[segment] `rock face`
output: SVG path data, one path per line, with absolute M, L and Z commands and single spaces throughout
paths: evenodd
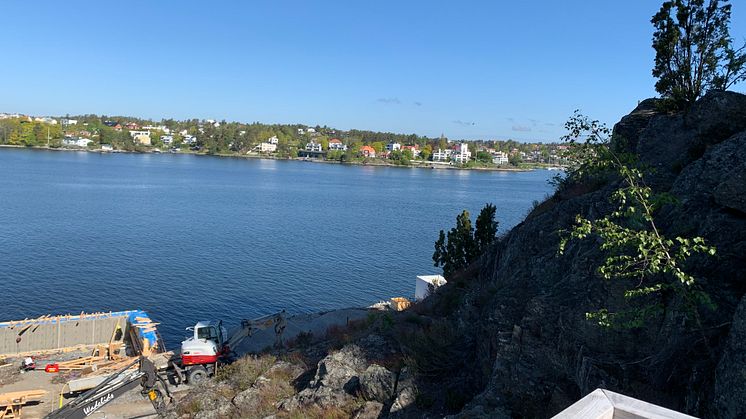
M 601 217 L 613 210 L 608 198 L 617 185 L 609 184 L 587 189 L 572 189 L 556 196 L 538 207 L 478 262 L 479 274 L 468 282 L 463 305 L 458 309 L 454 320 L 474 343 L 466 350 L 472 358 L 473 375 L 486 383 L 480 393 L 463 409 L 463 417 L 550 417 L 599 386 L 697 416 L 743 417 L 746 396 L 745 315 L 742 299 L 746 288 L 746 96 L 734 93 L 709 93 L 686 114 L 665 114 L 656 110 L 655 100 L 645 100 L 615 127 L 615 149 L 635 152 L 641 161 L 653 169 L 648 182 L 656 192 L 667 192 L 678 198 L 678 203 L 665 206 L 655 216 L 665 236 L 702 236 L 719 250 L 716 258 L 694 257 L 688 267 L 718 307 L 714 310 L 700 308 L 701 328 L 685 315 L 682 301 L 671 295 L 666 314 L 637 330 L 606 330 L 587 322 L 585 313 L 605 306 L 611 310 L 624 308 L 623 283 L 602 281 L 595 273 L 604 256 L 591 241 L 571 242 L 564 256 L 558 256 L 559 231 L 569 229 L 577 213 L 589 218 Z
M 410 376 L 403 374 L 410 380 L 403 383 L 398 374 L 370 361 L 381 357 L 392 351 L 384 339 L 377 335 L 371 334 L 356 342 L 347 344 L 343 348 L 328 355 L 318 362 L 315 375 L 304 389 L 282 403 L 282 409 L 291 411 L 298 408 L 313 405 L 323 408 L 347 406 L 360 399 L 366 401 L 365 405 L 356 412 L 355 417 L 363 418 L 384 416 L 396 410 L 392 405 L 396 406 L 400 398 L 408 407 L 414 400 L 415 388 Z
M 379 365 L 373 364 L 368 367 L 359 378 L 360 388 L 361 394 L 366 400 L 375 401 L 382 403 L 387 403 L 393 396 L 397 379 L 396 374 Z
M 717 368 L 713 395 L 713 400 L 711 412 L 713 417 L 741 418 L 746 416 L 746 298 L 743 298 L 736 312 L 728 341 Z

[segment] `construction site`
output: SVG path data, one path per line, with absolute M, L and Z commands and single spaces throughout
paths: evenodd
M 239 356 L 281 346 L 284 339 L 291 339 L 303 332 L 321 335 L 329 328 L 365 318 L 369 309 L 350 308 L 321 313 L 305 314 L 287 317 L 284 311 L 252 320 L 244 319 L 230 330 L 220 321 L 201 321 L 186 329 L 194 336 L 183 341 L 179 351 L 167 351 L 158 332 L 157 324 L 142 310 L 49 316 L 0 323 L 0 419 L 21 418 L 122 418 L 157 415 L 181 392 L 215 374 L 217 369 Z
M 0 418 L 43 417 L 83 392 L 92 389 L 117 372 L 127 367 L 143 355 L 153 360 L 162 367 L 167 365 L 169 354 L 163 351 L 163 344 L 157 332 L 157 325 L 142 310 L 95 313 L 82 313 L 75 315 L 47 315 L 36 318 L 2 322 L 0 326 Z
M 412 302 L 401 296 L 363 308 L 351 308 L 288 316 L 284 310 L 254 319 L 232 319 L 236 324 L 224 324 L 222 320 L 202 320 L 185 329 L 189 335 L 177 350 L 167 350 L 158 330 L 158 324 L 143 310 L 52 315 L 20 320 L 0 322 L 0 419 L 21 418 L 127 418 L 162 414 L 178 394 L 216 374 L 217 370 L 244 355 L 284 348 L 284 341 L 302 336 L 323 336 L 331 329 L 345 326 L 368 317 L 370 310 L 406 310 Z M 446 283 L 442 275 L 417 277 L 415 300 L 425 299 L 436 287 Z

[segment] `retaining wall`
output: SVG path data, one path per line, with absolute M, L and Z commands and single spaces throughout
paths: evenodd
M 111 340 L 118 323 L 123 333 L 127 327 L 129 318 L 133 311 L 102 313 L 46 317 L 35 319 L 4 322 L 0 323 L 0 355 L 11 355 L 30 352 L 40 352 L 80 346 L 90 346 L 98 344 L 108 344 Z

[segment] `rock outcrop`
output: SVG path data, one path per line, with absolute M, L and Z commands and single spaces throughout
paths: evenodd
M 589 189 L 570 187 L 539 206 L 479 262 L 479 274 L 467 281 L 463 305 L 452 318 L 475 342 L 468 350 L 474 357 L 473 370 L 488 384 L 464 409 L 462 417 L 495 416 L 549 417 L 596 388 L 605 388 L 698 416 L 738 417 L 743 415 L 746 362 L 742 354 L 744 337 L 744 309 L 736 310 L 746 290 L 746 107 L 746 95 L 724 92 L 705 95 L 687 114 L 668 114 L 657 111 L 655 100 L 644 101 L 615 127 L 614 148 L 635 153 L 651 170 L 648 182 L 656 192 L 668 192 L 679 201 L 662 208 L 656 217 L 665 236 L 702 236 L 719 250 L 716 258 L 694 257 L 688 267 L 717 306 L 715 310 L 700 309 L 701 328 L 684 314 L 684 302 L 670 295 L 665 315 L 636 330 L 609 330 L 600 328 L 585 320 L 585 313 L 600 308 L 623 309 L 622 282 L 601 280 L 595 273 L 604 256 L 593 241 L 572 242 L 563 257 L 557 254 L 560 231 L 568 229 L 577 213 L 591 219 L 605 216 L 613 209 L 608 198 L 617 185 L 613 182 Z

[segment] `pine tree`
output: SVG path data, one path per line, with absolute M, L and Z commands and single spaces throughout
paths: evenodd
M 679 107 L 688 107 L 709 90 L 724 90 L 739 82 L 746 79 L 746 70 L 743 66 L 746 62 L 745 45 L 738 49 L 733 49 L 729 29 L 731 6 L 727 0 L 709 0 L 705 6 L 705 0 L 671 0 L 664 2 L 659 11 L 651 21 L 655 28 L 652 45 L 656 52 L 655 64 L 652 73 L 658 80 L 655 86 L 657 91 L 665 98 L 670 99 Z
M 476 222 L 476 231 L 472 226 L 469 212 L 465 210 L 457 216 L 456 225 L 446 234 L 444 230 L 440 230 L 438 239 L 435 243 L 435 251 L 433 255 L 434 267 L 442 266 L 444 275 L 448 277 L 453 273 L 466 267 L 484 252 L 495 241 L 498 222 L 495 219 L 496 206 L 488 204 L 481 210 Z

